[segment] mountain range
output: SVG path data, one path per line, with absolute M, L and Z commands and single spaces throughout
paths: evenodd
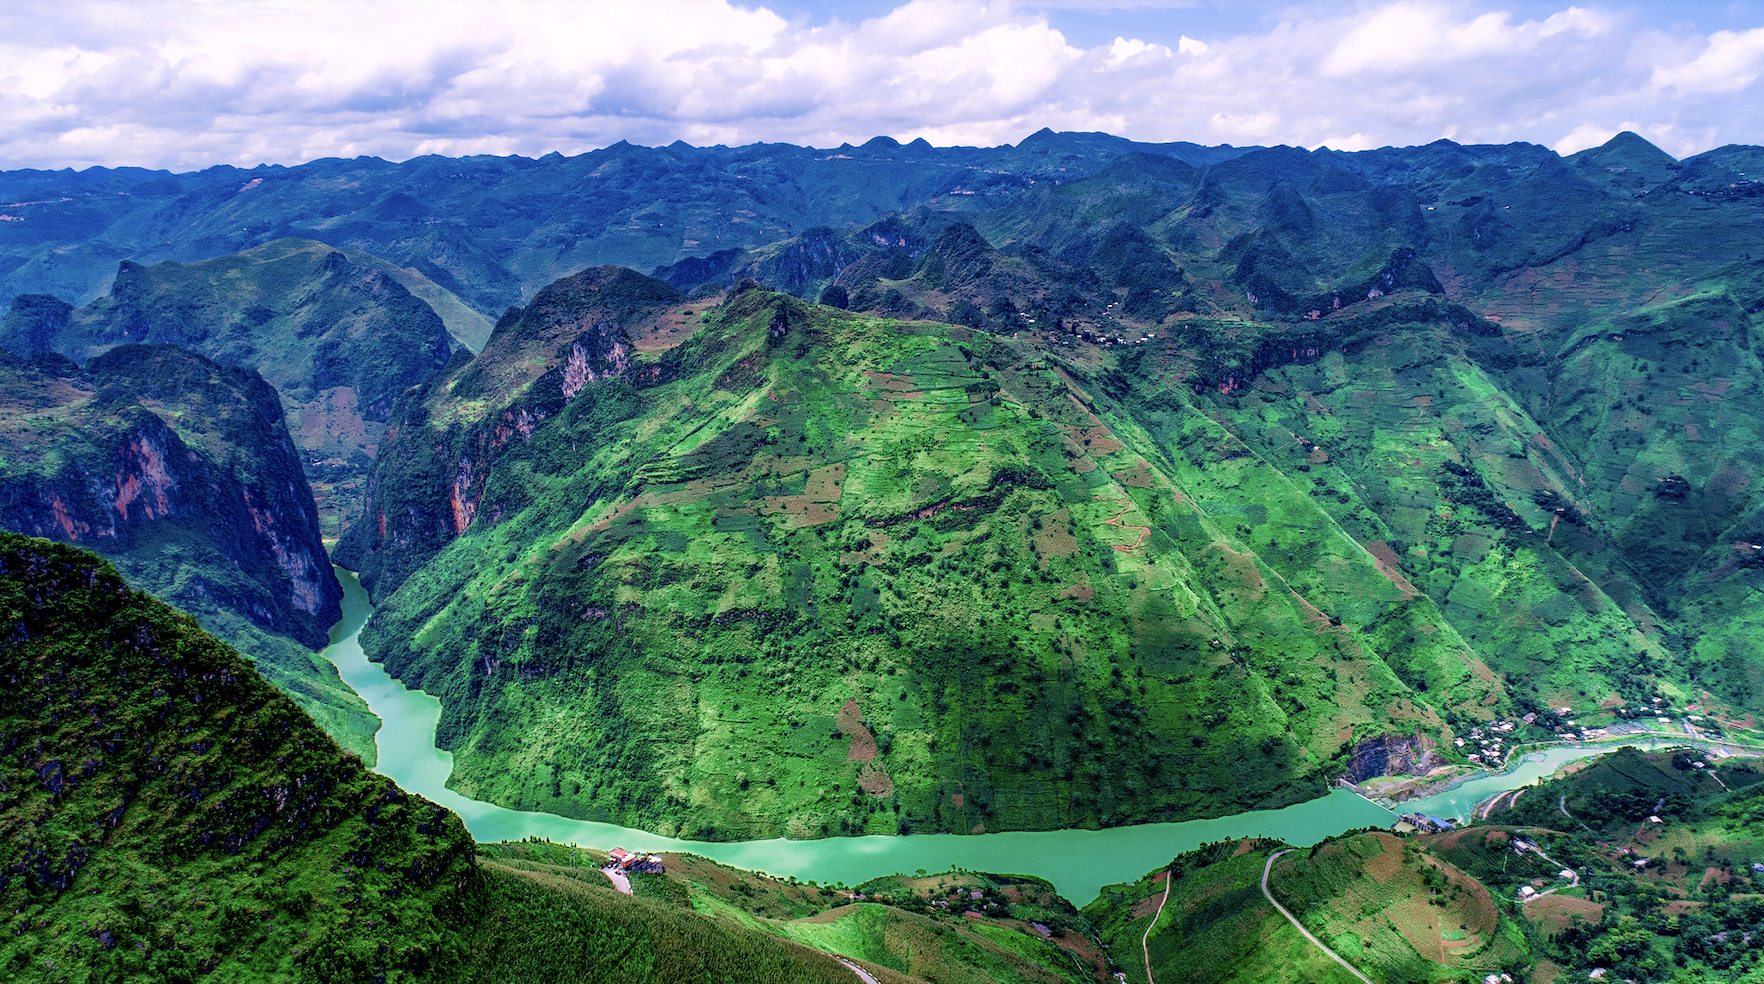
M 1044 131 L 1011 148 L 939 148 L 878 138 L 859 147 L 611 148 L 578 157 L 320 161 L 294 168 L 0 173 L 0 289 L 17 295 L 4 319 L 6 527 L 99 549 L 138 585 L 195 612 L 352 749 L 372 723 L 315 656 L 336 597 L 321 552 L 360 574 L 377 607 L 361 642 L 395 677 L 442 700 L 437 746 L 454 753 L 451 785 L 476 799 L 701 839 L 1051 829 L 1213 816 L 1306 800 L 1338 781 L 1394 793 L 1500 759 L 1514 745 L 1599 734 L 1667 706 L 1696 714 L 1700 735 L 1751 737 L 1764 679 L 1754 640 L 1764 559 L 1762 364 L 1764 148 L 1732 146 L 1678 161 L 1631 133 L 1567 158 L 1535 145 L 1390 147 L 1357 153 L 1161 144 Z M 270 494 L 292 497 L 272 523 L 251 511 Z

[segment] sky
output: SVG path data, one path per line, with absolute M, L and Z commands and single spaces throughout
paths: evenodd
M 785 142 L 830 148 L 883 135 L 947 145 L 1011 144 L 1040 129 L 1103 131 L 1139 140 L 1360 149 L 1450 139 L 1465 143 L 1532 141 L 1568 154 L 1632 129 L 1680 158 L 1728 143 L 1764 144 L 1764 0 L 1610 4 L 1467 0 L 1234 0 L 844 0 L 573 0 L 8 0 L 0 6 L 0 168 L 132 166 L 191 170 L 212 165 L 292 164 L 321 157 L 581 153 L 624 140 L 645 145 Z

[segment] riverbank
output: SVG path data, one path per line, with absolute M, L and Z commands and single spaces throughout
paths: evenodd
M 441 702 L 426 693 L 409 690 L 366 657 L 356 637 L 373 610 L 353 573 L 337 570 L 345 590 L 344 613 L 324 654 L 384 722 L 376 737 L 379 773 L 457 813 L 479 842 L 512 841 L 533 837 L 576 846 L 695 854 L 732 866 L 830 884 L 856 885 L 889 874 L 960 869 L 1029 875 L 1046 879 L 1069 900 L 1081 906 L 1094 899 L 1104 885 L 1131 880 L 1204 843 L 1242 837 L 1268 837 L 1303 847 L 1350 830 L 1392 825 L 1395 814 L 1346 789 L 1278 810 L 1253 811 L 1220 818 L 1087 830 L 845 837 L 800 841 L 781 839 L 738 842 L 687 841 L 622 826 L 512 810 L 466 797 L 447 787 L 453 756 L 433 745 Z
M 696 854 L 732 866 L 823 883 L 853 885 L 890 874 L 961 869 L 1029 875 L 1048 880 L 1064 897 L 1081 906 L 1093 899 L 1104 885 L 1129 881 L 1204 843 L 1243 837 L 1268 837 L 1303 847 L 1351 830 L 1392 826 L 1398 817 L 1388 807 L 1347 789 L 1278 810 L 1253 811 L 1220 818 L 1089 830 L 847 837 L 800 841 L 781 839 L 738 842 L 687 841 L 622 826 L 512 810 L 466 797 L 447 787 L 453 756 L 433 745 L 441 702 L 428 694 L 409 690 L 366 657 L 356 637 L 373 610 L 352 573 L 337 571 L 345 590 L 344 613 L 324 654 L 384 723 L 375 738 L 380 760 L 375 770 L 458 814 L 474 838 L 487 843 L 533 837 L 576 846 Z M 1456 777 L 1425 797 L 1402 800 L 1403 810 L 1468 817 L 1476 802 L 1501 791 L 1532 784 L 1573 761 L 1638 742 L 1638 736 L 1621 736 L 1606 740 L 1513 750 L 1520 762 L 1503 772 Z M 1695 744 L 1695 738 L 1659 736 L 1658 744 Z
M 1475 773 L 1453 777 L 1423 788 L 1401 799 L 1368 796 L 1371 801 L 1392 810 L 1469 821 L 1477 804 L 1497 794 L 1546 781 L 1567 766 L 1629 746 L 1651 751 L 1672 747 L 1695 747 L 1705 752 L 1744 755 L 1764 755 L 1764 746 L 1694 735 L 1652 731 L 1646 731 L 1572 742 L 1538 742 L 1516 747 L 1507 755 L 1502 771 Z

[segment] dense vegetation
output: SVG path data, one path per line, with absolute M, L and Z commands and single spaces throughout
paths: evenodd
M 686 306 L 665 283 L 606 267 L 560 281 L 502 321 L 482 354 L 401 400 L 369 501 L 369 514 L 338 550 L 381 600 L 363 644 L 402 678 L 443 697 L 439 742 L 457 753 L 453 782 L 480 799 L 709 837 L 1062 827 L 1223 813 L 1315 796 L 1358 736 L 1440 727 L 1389 664 L 1437 666 L 1434 701 L 1469 712 L 1502 708 L 1504 695 L 1426 598 L 1404 593 L 1318 509 L 1306 556 L 1335 576 L 1291 586 L 1170 478 L 1211 467 L 1226 433 L 1215 429 L 1193 449 L 1161 447 L 1105 397 L 1031 345 L 940 324 L 892 322 L 814 306 L 754 287 L 716 306 Z M 1354 606 L 1387 626 L 1383 637 L 1359 641 L 1318 612 Z M 675 345 L 682 321 L 703 326 Z
M 0 532 L 0 674 L 0 972 L 10 981 L 251 981 L 670 982 L 689 980 L 784 982 L 850 981 L 853 974 L 837 961 L 758 929 L 694 912 L 683 888 L 623 896 L 576 851 L 568 867 L 534 862 L 538 848 L 492 847 L 482 864 L 459 818 L 361 767 L 232 651 L 179 612 L 128 587 L 108 564 L 91 554 L 51 542 Z M 831 899 L 832 892 L 796 890 L 798 898 Z M 718 868 L 710 874 L 729 884 L 742 875 Z
M 0 864 L 0 972 L 12 980 L 195 980 L 218 971 L 227 981 L 286 976 L 322 980 L 398 976 L 458 964 L 469 951 L 455 931 L 483 889 L 472 865 L 473 844 L 456 818 L 367 771 L 326 737 L 299 708 L 183 614 L 131 588 L 101 559 L 72 547 L 0 533 L 0 618 L 9 627 L 0 654 L 0 843 L 5 845 Z

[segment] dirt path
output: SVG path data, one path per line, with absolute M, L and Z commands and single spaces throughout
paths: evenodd
M 1155 984 L 1149 958 L 1149 951 L 1148 942 L 1150 933 L 1155 927 L 1164 907 L 1167 902 L 1173 878 L 1169 870 L 1165 871 L 1165 889 L 1159 905 L 1145 933 L 1142 937 L 1142 947 L 1148 984 Z
M 1262 892 L 1269 902 L 1308 940 L 1365 984 L 1377 984 L 1368 977 L 1356 969 L 1343 958 L 1310 933 L 1293 915 L 1272 896 L 1268 884 L 1272 865 L 1276 859 L 1294 850 L 1289 848 L 1274 852 L 1269 858 L 1265 865 L 1261 883 Z
M 1130 552 L 1141 546 L 1151 531 L 1150 527 L 1145 527 L 1122 524 L 1119 520 L 1129 512 L 1138 507 L 1129 500 L 1124 500 L 1103 496 L 1095 496 L 1095 498 L 1117 503 L 1125 503 L 1122 511 L 1114 517 L 1105 521 L 1105 525 L 1112 525 L 1118 528 L 1135 530 L 1139 531 L 1139 538 L 1131 545 L 1114 545 L 1115 550 L 1121 552 Z
M 1565 801 L 1565 793 L 1560 797 L 1558 810 L 1566 817 L 1572 820 L 1590 834 L 1595 832 L 1590 828 L 1576 818 L 1566 810 Z
M 1580 880 L 1578 874 L 1570 867 L 1565 866 L 1548 855 L 1540 848 L 1534 845 L 1528 849 L 1561 870 L 1569 873 L 1571 881 L 1569 885 L 1563 886 L 1557 886 L 1520 899 L 1521 904 L 1545 897 L 1563 889 L 1580 887 Z M 1562 811 L 1566 816 L 1564 796 L 1562 805 Z
M 1510 810 L 1516 807 L 1520 795 L 1527 786 L 1510 792 L 1504 791 L 1496 794 L 1473 809 L 1472 814 L 1472 820 L 1486 820 L 1490 818 L 1495 810 L 1500 807 L 1503 800 L 1507 800 L 1506 808 Z

